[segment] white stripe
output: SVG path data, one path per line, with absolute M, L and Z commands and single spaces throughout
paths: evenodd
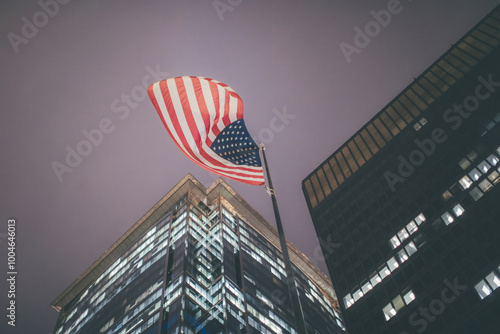
M 193 94 L 188 96 L 188 100 L 192 113 L 198 132 L 200 136 L 201 142 L 206 142 L 207 132 L 203 118 L 201 114 L 196 96 L 194 92 L 194 87 L 193 83 L 192 78 L 188 77 L 183 77 L 183 81 L 185 86 L 186 92 L 193 92 Z
M 237 115 L 238 99 L 230 95 L 229 102 L 229 118 L 231 123 L 232 123 L 237 120 Z
M 211 92 L 210 85 L 209 81 L 205 80 L 201 80 L 202 92 L 207 105 L 207 109 L 209 110 L 210 118 L 210 124 L 208 132 L 208 137 L 212 143 L 215 139 L 216 139 L 216 137 L 212 130 L 216 116 L 216 110 L 214 102 L 214 99 Z
M 222 131 L 225 127 L 223 120 L 225 107 L 225 103 L 226 91 L 223 86 L 218 85 L 217 86 L 219 93 L 219 119 L 217 125 L 219 131 Z

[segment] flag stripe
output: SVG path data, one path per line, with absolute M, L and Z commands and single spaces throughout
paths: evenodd
M 264 184 L 262 166 L 237 165 L 223 158 L 213 151 L 210 147 L 217 136 L 227 125 L 243 117 L 243 107 L 241 99 L 230 87 L 214 80 L 200 77 L 180 77 L 161 81 L 150 86 L 148 90 L 149 95 L 169 134 L 180 149 L 194 162 L 200 166 L 213 172 L 243 182 L 253 184 Z

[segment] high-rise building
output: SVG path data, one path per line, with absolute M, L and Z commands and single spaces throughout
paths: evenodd
M 51 304 L 60 312 L 54 333 L 82 334 L 199 333 L 296 333 L 287 287 L 286 275 L 280 251 L 278 235 L 275 229 L 225 182 L 219 179 L 207 189 L 188 174 Z M 331 334 L 344 332 L 336 298 L 330 280 L 289 242 L 288 246 L 296 277 L 296 282 L 309 333 Z
M 368 333 L 500 333 L 500 42 L 500 6 L 491 12 L 388 104 L 304 180 L 302 186 L 320 243 L 329 247 L 322 247 L 349 334 Z

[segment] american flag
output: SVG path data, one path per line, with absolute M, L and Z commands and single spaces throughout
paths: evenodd
M 243 118 L 243 103 L 238 94 L 230 87 L 218 81 L 202 77 L 184 76 L 159 81 L 149 86 L 148 91 L 149 96 L 170 136 L 187 157 L 203 168 L 219 175 L 249 184 L 260 185 L 264 184 L 263 170 L 259 154 L 259 148 L 253 140 L 247 130 Z

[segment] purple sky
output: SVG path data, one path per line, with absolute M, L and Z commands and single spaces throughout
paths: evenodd
M 58 316 L 49 304 L 188 172 L 208 187 L 216 177 L 185 158 L 173 143 L 141 86 L 163 78 L 184 75 L 200 75 L 220 80 L 235 89 L 244 101 L 246 125 L 257 142 L 264 141 L 287 237 L 325 272 L 316 237 L 300 186 L 304 178 L 495 6 L 500 0 L 402 0 L 397 7 L 394 0 L 357 1 L 339 0 L 335 1 L 319 0 L 99 1 L 88 0 L 47 7 L 53 17 L 41 13 L 42 7 L 35 1 L 12 1 L 4 5 L 0 14 L 1 46 L 0 199 L 0 268 L 7 273 L 7 221 L 10 216 L 17 218 L 17 319 L 15 328 L 7 326 L 5 314 L 0 317 L 0 333 L 50 333 Z M 375 18 L 369 12 L 387 9 L 389 3 L 394 12 L 379 31 L 373 30 L 371 40 L 351 56 L 349 64 L 340 47 L 342 41 L 354 46 L 355 26 L 362 28 Z M 274 219 L 270 199 L 263 188 L 229 181 L 230 185 L 274 225 Z M 56 176 L 53 165 L 66 165 L 67 147 L 90 153 Z M 84 147 L 85 131 L 94 132 L 100 127 L 107 131 L 98 145 Z M 8 286 L 3 278 L 0 284 L 2 312 L 6 313 Z M 218 13 L 213 3 L 227 4 Z M 40 26 L 35 31 L 29 27 L 34 22 Z

